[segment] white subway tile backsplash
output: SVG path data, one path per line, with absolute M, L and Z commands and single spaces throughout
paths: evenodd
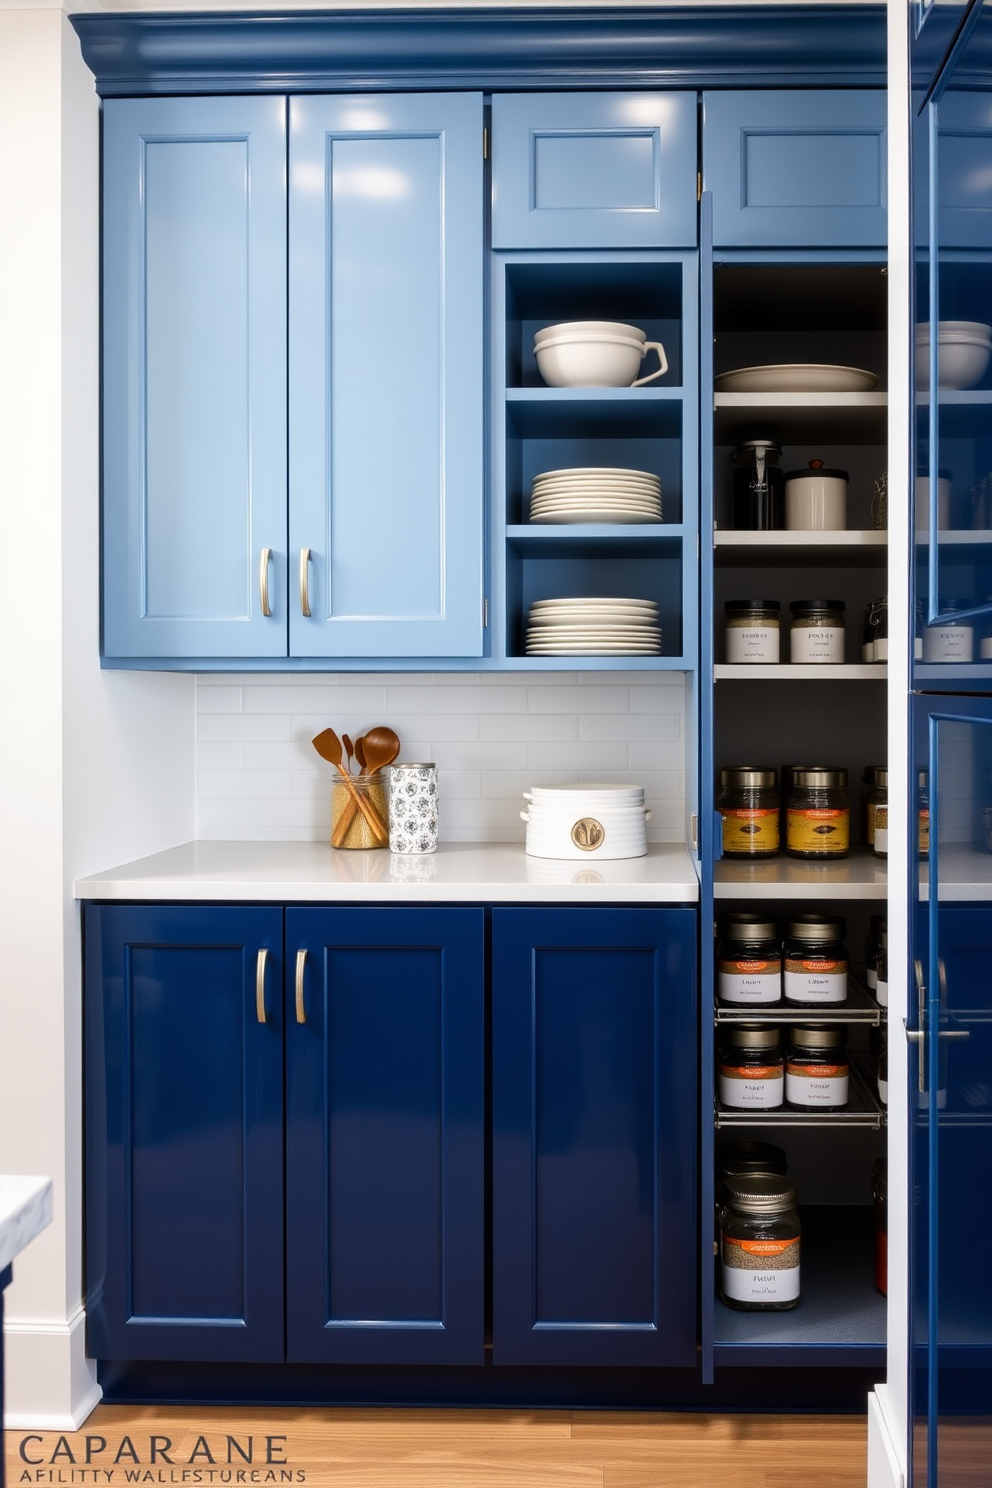
M 403 758 L 433 759 L 438 765 L 441 796 L 440 833 L 444 841 L 523 840 L 523 792 L 534 784 L 564 784 L 584 780 L 643 783 L 653 818 L 647 830 L 651 840 L 682 840 L 684 815 L 684 677 L 680 674 L 550 672 L 539 675 L 468 673 L 430 674 L 314 674 L 214 675 L 197 678 L 197 831 L 200 838 L 256 838 L 268 840 L 326 840 L 329 834 L 331 770 L 312 750 L 311 737 L 329 725 L 354 736 L 375 723 L 389 723 L 401 735 Z

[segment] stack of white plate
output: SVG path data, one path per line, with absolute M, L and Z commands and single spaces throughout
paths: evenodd
M 985 323 L 947 320 L 938 322 L 938 387 L 954 390 L 963 390 L 975 387 L 984 377 L 992 352 L 992 326 Z M 915 328 L 916 362 L 916 384 L 918 389 L 927 390 L 929 380 L 930 323 L 920 323 Z
M 535 656 L 578 655 L 659 655 L 661 651 L 661 633 L 657 604 L 653 601 L 636 598 L 615 598 L 598 597 L 549 599 L 534 602 L 530 608 L 526 640 L 526 654 Z
M 530 521 L 546 523 L 654 523 L 662 520 L 660 479 L 653 473 L 621 468 L 567 468 L 543 473 L 534 478 L 530 506 Z
M 651 812 L 644 808 L 644 787 L 603 784 L 574 784 L 557 787 L 534 787 L 523 795 L 529 807 L 520 813 L 527 826 L 525 849 L 528 855 L 543 858 L 574 859 L 616 859 L 643 856 L 647 853 L 646 822 L 651 819 Z

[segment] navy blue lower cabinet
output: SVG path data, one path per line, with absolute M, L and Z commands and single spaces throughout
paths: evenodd
M 484 1357 L 484 913 L 481 908 L 288 908 L 287 912 L 287 1351 L 291 1363 L 482 1364 Z
M 88 1353 L 102 1359 L 270 1362 L 284 1359 L 283 1272 L 283 1167 L 282 910 L 270 907 L 91 905 L 85 907 L 86 1154 L 87 1170 L 86 1266 Z
M 493 1355 L 499 1364 L 692 1366 L 696 1358 L 696 915 L 692 909 L 494 909 L 493 914 L 493 1211 Z

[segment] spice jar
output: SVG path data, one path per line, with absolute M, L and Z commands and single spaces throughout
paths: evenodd
M 733 451 L 733 459 L 737 467 L 733 474 L 731 509 L 731 528 L 738 530 L 774 530 L 783 528 L 784 517 L 783 472 L 775 465 L 781 454 L 780 446 L 769 440 L 758 439 L 742 443 Z
M 878 948 L 876 954 L 876 970 L 875 985 L 873 989 L 876 1000 L 881 1007 L 887 1008 L 888 1004 L 887 942 L 887 923 L 883 921 L 878 930 Z
M 840 600 L 803 600 L 790 602 L 790 658 L 792 663 L 842 664 L 845 656 L 844 602 Z
M 918 830 L 918 854 L 921 859 L 929 857 L 930 835 L 930 819 L 928 773 L 927 769 L 920 769 L 918 773 L 917 806 Z
M 848 955 L 844 940 L 846 927 L 844 919 L 811 913 L 796 916 L 787 923 L 783 952 L 785 1000 L 789 1003 L 811 1005 L 835 1005 L 846 1001 L 848 993 Z
M 787 800 L 786 825 L 786 849 L 789 856 L 811 861 L 836 859 L 847 855 L 850 847 L 850 814 L 847 790 L 847 770 L 822 766 L 794 770 L 792 788 Z
M 957 618 L 959 612 L 967 608 L 968 601 L 959 598 L 944 600 L 939 606 L 938 619 L 925 628 L 923 640 L 923 660 L 928 663 L 969 663 L 973 660 L 974 646 L 974 626 L 969 620 Z
M 760 914 L 750 913 L 736 913 L 722 917 L 716 949 L 717 969 L 717 994 L 720 1001 L 733 1005 L 774 1005 L 782 1000 L 781 978 L 782 964 L 776 924 Z
M 847 1105 L 849 1096 L 849 1062 L 844 1029 L 835 1027 L 796 1028 L 790 1029 L 790 1042 L 785 1071 L 785 1091 L 787 1104 L 795 1109 L 816 1111 L 840 1109 Z
M 773 856 L 779 851 L 779 809 L 780 803 L 775 770 L 767 767 L 740 766 L 721 769 L 719 773 L 720 791 L 715 804 L 722 818 L 722 842 L 724 857 L 742 859 L 761 859 Z
M 887 857 L 887 767 L 874 766 L 865 768 L 864 782 L 869 788 L 866 799 L 865 839 L 868 846 L 880 857 Z M 880 841 L 878 835 L 880 830 L 882 835 Z
M 720 1102 L 728 1108 L 766 1110 L 778 1108 L 783 1104 L 783 1072 L 784 1062 L 779 1029 L 773 1026 L 749 1024 L 737 1024 L 726 1029 L 718 1057 L 717 1076 L 717 1091 Z
M 799 1301 L 801 1228 L 797 1207 L 797 1191 L 789 1178 L 777 1174 L 761 1173 L 727 1178 L 719 1214 L 720 1294 L 723 1301 L 735 1310 L 780 1311 L 794 1308 Z
M 879 931 L 886 923 L 885 917 L 880 915 L 872 915 L 869 924 L 869 930 L 865 944 L 865 980 L 870 991 L 874 992 L 877 982 L 877 970 L 879 946 Z
M 785 476 L 785 502 L 786 526 L 788 530 L 807 531 L 841 530 L 846 528 L 848 472 L 837 469 L 825 469 L 823 460 L 815 459 L 810 461 L 807 469 L 788 472 Z
M 725 603 L 725 653 L 727 662 L 733 664 L 749 664 L 778 663 L 780 659 L 780 603 L 774 600 L 760 599 L 731 600 Z

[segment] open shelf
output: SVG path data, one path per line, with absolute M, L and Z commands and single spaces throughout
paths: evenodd
M 800 1021 L 805 1025 L 819 1025 L 859 1023 L 869 1026 L 880 1026 L 884 1013 L 856 972 L 850 971 L 848 983 L 848 998 L 844 1003 L 828 1006 L 801 1006 L 783 1001 L 776 1004 L 753 1007 L 715 1003 L 714 1022 L 717 1026 L 738 1023 L 759 1023 L 775 1025 Z
M 750 681 L 760 680 L 795 681 L 799 680 L 834 681 L 884 681 L 888 675 L 885 663 L 813 664 L 783 663 L 772 664 L 740 664 L 718 663 L 714 665 L 714 679 Z
M 507 544 L 519 553 L 531 552 L 557 558 L 578 554 L 592 556 L 607 554 L 613 557 L 638 557 L 647 554 L 680 555 L 684 530 L 681 524 L 663 522 L 647 524 L 542 524 L 536 523 L 512 525 L 506 528 Z
M 771 1110 L 738 1110 L 715 1103 L 714 1123 L 717 1130 L 739 1127 L 784 1128 L 865 1128 L 879 1130 L 885 1123 L 884 1112 L 873 1092 L 871 1067 L 865 1055 L 850 1053 L 849 1103 L 843 1109 L 831 1111 L 814 1111 L 794 1110 L 785 1105 Z M 806 1014 L 796 1008 L 787 1020 L 792 1023 L 804 1023 Z
M 885 443 L 888 399 L 886 392 L 846 393 L 808 393 L 786 392 L 750 393 L 716 392 L 714 396 L 714 424 L 716 443 L 723 444 L 753 438 L 755 428 L 760 427 L 763 436 L 782 444 L 813 443 L 820 441 L 880 444 Z
M 718 1365 L 819 1366 L 883 1366 L 885 1362 L 887 1303 L 874 1285 L 874 1213 L 870 1206 L 819 1206 L 801 1208 L 801 1299 L 795 1310 L 784 1312 L 737 1312 L 716 1299 L 714 1321 L 715 1361 Z
M 722 859 L 714 867 L 714 897 L 719 899 L 767 900 L 806 899 L 884 899 L 887 891 L 887 864 L 865 847 L 853 847 L 848 857 L 837 862 L 811 863 L 782 856 L 754 863 Z

